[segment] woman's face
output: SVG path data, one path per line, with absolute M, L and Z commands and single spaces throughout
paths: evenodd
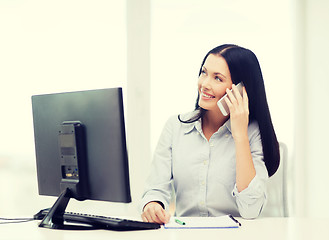
M 199 77 L 198 85 L 199 95 L 199 106 L 207 110 L 214 110 L 219 111 L 217 103 L 220 98 L 225 95 L 227 88 L 231 89 L 232 83 L 230 72 L 227 64 L 224 58 L 218 55 L 210 54 L 207 58 L 202 68 L 201 74 Z

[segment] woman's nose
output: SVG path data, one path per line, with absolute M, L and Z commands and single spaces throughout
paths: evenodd
M 203 89 L 209 89 L 210 87 L 210 78 L 209 77 L 205 77 L 202 83 L 203 84 L 201 84 Z

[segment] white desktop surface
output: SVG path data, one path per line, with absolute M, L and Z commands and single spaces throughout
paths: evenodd
M 141 231 L 120 232 L 104 230 L 70 231 L 66 230 L 55 230 L 40 228 L 38 226 L 39 221 L 24 223 L 0 224 L 0 239 L 8 240 L 17 239 L 21 240 L 26 239 L 41 240 L 74 240 L 95 239 L 100 240 L 104 239 L 108 240 L 112 239 L 119 240 L 143 240 L 147 239 L 162 240 L 175 240 L 198 239 L 202 240 L 221 239 L 228 239 L 232 240 L 239 239 L 253 240 L 262 239 L 274 239 L 278 240 L 291 239 L 324 239 L 329 240 L 329 218 L 318 219 L 308 218 L 261 218 L 253 220 L 246 220 L 237 218 L 243 225 L 237 229 L 180 229 L 176 230 L 172 229 L 164 229 Z

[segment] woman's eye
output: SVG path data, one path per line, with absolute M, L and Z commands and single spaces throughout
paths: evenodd
M 215 78 L 216 81 L 222 81 L 222 79 L 217 76 Z
M 201 72 L 202 75 L 206 75 L 206 73 L 203 69 Z

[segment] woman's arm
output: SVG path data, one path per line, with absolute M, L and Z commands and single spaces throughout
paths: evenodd
M 156 148 L 155 151 L 149 175 L 146 182 L 145 186 L 145 190 L 140 204 L 140 208 L 142 215 L 142 220 L 152 222 L 164 223 L 168 222 L 170 217 L 169 213 L 166 211 L 169 207 L 169 203 L 171 196 L 172 189 L 171 187 L 172 175 L 172 171 L 171 167 L 172 163 L 172 145 L 171 147 L 172 139 L 172 134 L 174 122 L 177 121 L 177 117 L 171 117 L 167 122 L 163 130 Z
M 240 192 L 247 188 L 252 180 L 255 176 L 256 172 L 252 158 L 249 142 L 249 138 L 242 140 L 235 140 L 236 156 L 236 185 L 239 192 Z
M 233 189 L 232 195 L 235 199 L 239 210 L 240 215 L 244 218 L 250 219 L 258 217 L 262 210 L 266 200 L 266 180 L 268 179 L 268 175 L 266 167 L 263 158 L 262 144 L 259 130 L 257 122 L 253 122 L 249 124 L 248 132 L 249 134 L 250 147 L 252 159 L 256 174 L 247 187 L 243 190 L 239 191 L 236 183 Z
M 243 96 L 241 96 L 236 86 L 232 84 L 233 93 L 227 89 L 227 93 L 230 99 L 225 98 L 227 104 L 230 110 L 231 127 L 232 131 L 232 135 L 234 139 L 236 152 L 236 185 L 239 192 L 240 192 L 247 188 L 250 183 L 255 176 L 256 172 L 252 158 L 248 134 L 249 112 L 248 101 L 248 97 L 245 88 L 243 88 Z
M 267 171 L 263 160 L 263 156 L 261 140 L 257 123 L 252 123 L 250 130 L 250 136 L 248 135 L 249 115 L 248 99 L 245 87 L 243 90 L 243 96 L 241 96 L 234 84 L 232 87 L 234 95 L 229 90 L 227 92 L 230 99 L 227 103 L 230 109 L 230 114 L 232 134 L 234 139 L 236 151 L 236 184 L 232 192 L 233 195 L 236 199 L 240 214 L 243 218 L 256 218 L 260 213 L 266 200 L 266 196 L 265 191 L 266 191 L 265 182 L 268 177 Z

